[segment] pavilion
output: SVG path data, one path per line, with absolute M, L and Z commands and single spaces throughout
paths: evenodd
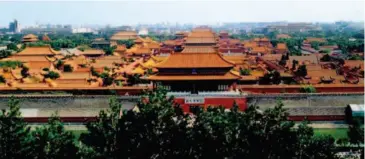
M 147 77 L 148 80 L 153 81 L 155 87 L 159 85 L 165 88 L 170 91 L 191 91 L 196 94 L 199 91 L 225 91 L 234 86 L 237 81 L 240 77 L 234 74 L 230 71 L 234 66 L 234 64 L 226 60 L 220 55 L 217 53 L 175 53 L 177 54 L 172 54 L 164 61 L 156 65 L 155 68 L 158 69 L 158 74 Z

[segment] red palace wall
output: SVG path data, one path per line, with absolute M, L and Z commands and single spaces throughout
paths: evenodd
M 238 86 L 242 91 L 256 93 L 284 93 L 282 92 L 289 93 L 299 93 L 301 86 L 272 86 L 274 85 L 266 86 L 255 86 L 245 85 L 242 85 Z M 341 93 L 360 92 L 364 92 L 364 85 L 360 85 L 356 86 L 342 86 L 344 87 L 336 86 L 315 86 L 317 92 L 320 93 L 330 93 L 332 92 L 337 93 Z
M 206 108 L 209 106 L 220 106 L 220 105 L 227 109 L 230 109 L 233 105 L 234 101 L 239 107 L 239 109 L 243 111 L 247 109 L 247 99 L 243 97 L 205 97 L 204 99 L 204 103 L 198 104 L 191 104 L 185 103 L 185 98 L 181 97 L 177 97 L 174 101 L 179 104 L 182 108 L 184 112 L 190 112 L 190 106 L 196 105 L 197 106 L 204 106 L 202 107 Z M 340 121 L 345 119 L 345 115 L 309 115 L 307 116 L 289 116 L 288 119 L 294 121 L 302 121 L 306 119 L 306 120 L 313 121 Z M 64 116 L 59 118 L 64 122 L 79 123 L 84 123 L 92 121 L 96 121 L 97 117 L 95 116 L 90 116 L 70 117 Z M 48 121 L 48 117 L 26 117 L 23 119 L 27 122 L 32 123 L 45 123 Z
M 325 115 L 317 116 L 311 115 L 313 116 L 289 116 L 288 119 L 294 121 L 302 121 L 306 119 L 306 120 L 313 121 L 338 121 L 345 120 L 345 115 Z
M 294 121 L 302 121 L 306 119 L 306 120 L 313 121 L 341 121 L 345 120 L 345 116 L 343 115 L 324 115 L 320 116 L 289 116 L 288 119 Z M 78 123 L 85 123 L 95 121 L 97 120 L 97 117 L 60 117 L 60 120 L 63 122 Z M 26 122 L 33 123 L 47 123 L 49 118 L 47 117 L 24 117 L 24 119 Z M 187 109 L 187 111 L 189 111 L 189 107 L 188 106 L 184 106 L 183 109 Z
M 195 106 L 193 105 L 200 106 L 204 106 L 205 108 L 209 106 L 222 106 L 227 109 L 230 109 L 235 101 L 238 106 L 239 106 L 240 110 L 244 111 L 247 107 L 246 98 L 240 97 L 216 97 L 212 98 L 208 97 L 205 97 L 204 102 L 205 103 L 197 104 L 186 104 L 184 98 L 177 98 L 179 97 L 175 98 L 175 102 L 180 105 L 185 112 L 190 112 L 190 106 Z

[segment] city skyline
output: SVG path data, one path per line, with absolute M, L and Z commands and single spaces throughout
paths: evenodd
M 347 21 L 359 21 L 363 22 L 364 8 L 364 1 L 354 1 L 350 2 L 342 1 L 331 2 L 327 1 L 306 1 L 308 2 L 300 1 L 265 1 L 217 2 L 201 1 L 197 2 L 189 1 L 133 1 L 103 2 L 99 1 L 87 2 L 72 2 L 68 1 L 60 2 L 31 2 L 0 2 L 0 14 L 4 17 L 0 19 L 0 27 L 7 27 L 10 21 L 17 19 L 22 26 L 31 26 L 37 23 L 41 24 L 86 25 L 110 25 L 114 26 L 123 25 L 148 24 L 154 24 L 164 22 L 172 24 L 178 23 L 183 24 L 189 23 L 196 24 L 213 24 L 229 22 L 273 22 L 277 21 L 300 22 L 324 22 Z M 26 15 L 23 11 L 27 10 Z

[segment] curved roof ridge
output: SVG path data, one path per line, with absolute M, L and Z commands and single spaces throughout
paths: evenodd
M 224 58 L 222 54 L 216 53 L 222 60 L 233 65 L 235 65 L 235 63 L 225 59 Z
M 49 45 L 45 45 L 43 46 L 25 46 L 27 47 L 23 50 L 15 54 L 16 55 L 21 55 L 25 54 L 32 55 L 38 54 L 36 55 L 56 55 L 61 54 L 60 52 L 53 50 L 51 46 Z M 32 50 L 34 49 L 48 49 L 46 50 Z M 48 52 L 42 52 L 44 51 L 50 51 Z
M 235 76 L 240 79 L 242 78 L 242 77 L 232 72 L 234 70 L 231 70 L 227 72 Z
M 172 54 L 165 60 L 156 65 L 155 68 L 211 68 L 234 67 L 234 63 L 230 62 L 226 60 L 220 55 L 217 53 L 175 53 L 177 54 Z

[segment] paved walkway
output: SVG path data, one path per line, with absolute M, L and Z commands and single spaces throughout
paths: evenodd
M 85 131 L 87 130 L 86 126 L 81 124 L 77 125 L 67 125 L 65 124 L 64 126 L 66 130 L 72 131 L 77 130 L 85 130 Z M 39 124 L 35 125 L 31 125 L 31 130 L 35 130 L 37 127 L 41 127 L 42 125 L 43 124 Z
M 326 123 L 323 123 L 319 124 L 310 124 L 308 125 L 314 128 L 332 128 L 330 129 L 339 128 L 348 128 L 348 125 L 346 124 L 340 124 Z
M 326 128 L 330 129 L 339 128 L 346 128 L 348 127 L 347 124 L 342 124 L 326 123 L 313 123 L 308 125 L 314 128 Z M 87 130 L 86 126 L 82 124 L 69 124 L 65 123 L 64 125 L 66 130 Z M 33 124 L 35 125 L 31 125 L 31 129 L 35 129 L 35 128 L 43 125 L 39 124 Z M 300 124 L 298 123 L 297 123 L 296 126 Z

